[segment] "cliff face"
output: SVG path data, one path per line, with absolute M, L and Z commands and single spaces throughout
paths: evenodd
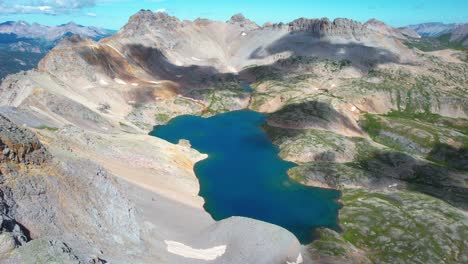
M 48 158 L 48 154 L 34 134 L 27 130 L 18 127 L 4 116 L 0 116 L 0 161 L 5 162 L 13 162 L 18 163 L 40 165 Z
M 15 209 L 17 205 L 13 197 L 13 193 L 11 188 L 4 184 L 8 179 L 8 175 L 15 173 L 18 166 L 31 164 L 40 165 L 50 158 L 47 151 L 43 147 L 33 133 L 25 129 L 20 128 L 3 116 L 0 116 L 0 208 L 0 255 L 6 254 L 16 247 L 25 245 L 31 238 L 28 230 L 17 222 L 15 218 L 16 214 Z
M 94 254 L 99 255 L 98 247 L 102 250 L 106 250 L 117 241 L 125 241 L 131 247 L 136 245 L 139 239 L 139 231 L 131 205 L 121 192 L 119 184 L 100 166 L 92 162 L 67 155 L 51 154 L 30 130 L 19 127 L 4 116 L 0 115 L 0 146 L 1 150 L 0 165 L 0 233 L 2 239 L 0 243 L 0 254 L 5 261 L 18 258 L 33 258 L 32 244 L 43 247 L 47 251 L 53 251 L 65 242 L 75 250 L 67 250 L 59 257 L 85 260 Z M 17 256 L 15 248 L 23 246 L 24 255 Z M 103 234 L 112 234 L 113 237 L 107 237 Z M 46 252 L 36 252 L 41 255 Z M 94 244 L 91 248 L 88 243 Z M 78 238 L 75 234 L 81 234 Z M 30 240 L 36 241 L 30 244 Z
M 288 24 L 288 29 L 293 32 L 298 31 L 309 32 L 316 35 L 320 37 L 329 36 L 341 36 L 351 38 L 358 38 L 363 35 L 368 34 L 365 27 L 360 23 L 356 21 L 350 19 L 342 18 L 338 18 L 331 22 L 328 18 L 316 19 L 311 19 L 301 18 L 295 20 Z

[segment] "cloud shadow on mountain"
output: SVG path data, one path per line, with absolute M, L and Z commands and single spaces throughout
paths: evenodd
M 279 39 L 267 46 L 258 48 L 250 54 L 250 59 L 262 59 L 268 56 L 287 52 L 295 56 L 308 56 L 334 60 L 348 60 L 361 68 L 372 68 L 379 64 L 392 63 L 399 63 L 399 56 L 385 49 L 363 45 L 358 43 L 350 43 L 344 44 L 332 43 L 305 32 L 293 32 Z
M 287 105 L 270 115 L 269 120 L 275 123 L 281 124 L 285 127 L 304 127 L 326 129 L 330 129 L 334 123 L 339 126 L 350 130 L 360 135 L 362 132 L 349 118 L 336 110 L 330 105 L 327 103 L 319 101 L 308 101 L 299 103 Z

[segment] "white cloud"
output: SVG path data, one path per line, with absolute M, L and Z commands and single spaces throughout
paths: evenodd
M 87 15 L 91 17 L 97 17 L 97 14 L 96 13 L 88 12 Z
M 166 13 L 167 12 L 165 8 L 161 8 L 159 9 L 158 9 L 154 12 L 159 13 Z
M 97 0 L 0 0 L 0 13 L 40 13 L 51 14 L 66 13 L 78 10 L 83 8 L 95 6 Z

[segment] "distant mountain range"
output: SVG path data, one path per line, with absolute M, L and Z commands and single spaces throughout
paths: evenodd
M 29 70 L 37 66 L 38 62 L 54 47 L 64 38 L 73 35 L 79 35 L 97 41 L 103 38 L 113 35 L 116 31 L 92 26 L 85 26 L 79 25 L 73 22 L 56 26 L 47 26 L 36 23 L 30 24 L 24 21 L 8 21 L 0 24 L 0 58 L 2 59 L 0 65 L 0 79 L 9 74 L 15 73 L 24 70 Z M 400 28 L 393 28 L 375 19 L 371 19 L 363 25 L 371 31 L 378 31 L 385 35 L 389 35 L 404 40 L 407 45 L 426 51 L 449 48 L 458 49 L 466 49 L 468 45 L 468 23 L 450 24 L 446 24 L 437 22 L 412 25 Z M 250 20 L 246 28 L 259 27 Z M 235 16 L 231 23 L 238 23 Z
M 0 79 L 9 74 L 34 68 L 37 64 L 45 55 L 49 51 L 59 42 L 65 37 L 77 34 L 94 40 L 98 40 L 112 35 L 115 31 L 94 27 L 89 27 L 78 25 L 72 22 L 57 26 L 46 26 L 35 23 L 31 24 L 23 21 L 9 21 L 0 24 L 0 58 L 2 58 L 0 65 Z
M 412 25 L 400 29 L 403 30 L 411 30 L 417 33 L 421 37 L 419 40 L 415 39 L 412 41 L 410 45 L 425 51 L 435 50 L 448 48 L 466 50 L 468 47 L 468 23 L 457 23 L 447 24 L 436 22 L 431 23 L 427 23 Z
M 438 22 L 432 22 L 430 23 L 426 23 L 411 25 L 410 25 L 405 28 L 409 28 L 413 30 L 423 37 L 438 37 L 441 35 L 451 33 L 454 29 L 458 25 L 454 23 L 450 24 L 446 24 Z

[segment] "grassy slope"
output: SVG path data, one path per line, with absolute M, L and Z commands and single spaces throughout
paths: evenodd
M 450 104 L 462 105 L 467 95 L 466 84 L 466 65 L 441 63 L 436 57 L 426 56 L 433 64 L 436 75 L 414 74 L 398 69 L 389 70 L 372 69 L 367 76 L 347 81 L 340 89 L 310 94 L 300 86 L 320 77 L 311 71 L 279 75 L 278 70 L 266 67 L 253 67 L 248 70 L 260 74 L 253 86 L 255 90 L 252 108 L 256 108 L 277 96 L 283 96 L 286 105 L 292 105 L 299 101 L 315 101 L 325 97 L 334 99 L 328 102 L 338 103 L 375 94 L 388 94 L 394 111 L 382 115 L 365 113 L 361 116 L 360 126 L 369 134 L 370 139 L 350 138 L 331 131 L 313 129 L 291 130 L 265 126 L 265 130 L 281 150 L 281 157 L 291 159 L 306 154 L 310 156 L 322 152 L 342 153 L 353 152 L 353 161 L 339 163 L 332 160 L 309 161 L 289 171 L 290 177 L 302 183 L 319 182 L 342 190 L 343 209 L 339 213 L 344 232 L 340 233 L 325 229 L 319 230 L 320 238 L 308 247 L 310 256 L 315 259 L 336 261 L 343 263 L 462 263 L 468 261 L 468 245 L 463 238 L 468 232 L 468 219 L 455 205 L 466 204 L 467 175 L 464 167 L 467 159 L 462 158 L 467 146 L 467 120 L 444 117 L 431 112 L 447 102 L 440 101 L 448 98 Z M 408 185 L 395 188 L 366 188 L 350 189 L 349 186 L 371 186 L 385 178 L 392 182 L 403 182 Z M 306 65 L 313 64 L 314 69 L 324 64 L 307 61 Z M 373 77 L 382 81 L 374 83 L 366 80 Z M 292 109 L 292 113 L 305 113 L 305 111 Z M 348 144 L 355 148 L 344 148 Z
M 415 192 L 401 191 L 385 192 L 369 191 L 362 189 L 344 189 L 342 198 L 343 208 L 340 212 L 340 218 L 344 233 L 338 235 L 329 230 L 319 230 L 320 239 L 312 243 L 309 247 L 309 251 L 314 258 L 322 258 L 327 257 L 344 262 L 363 263 L 367 262 L 376 263 L 466 263 L 468 259 L 467 243 L 465 239 L 468 235 L 468 219 L 455 208 L 448 204 L 436 198 Z M 361 255 L 355 253 L 361 251 Z

